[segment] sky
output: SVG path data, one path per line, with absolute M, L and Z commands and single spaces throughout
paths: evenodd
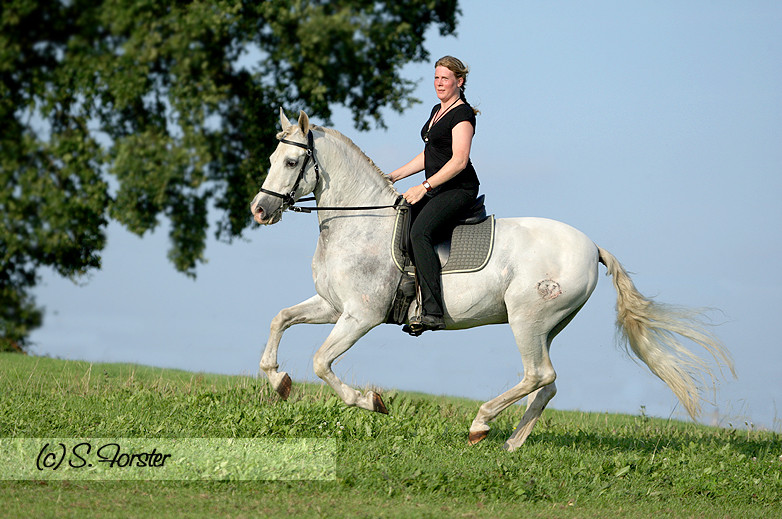
M 422 151 L 419 131 L 436 100 L 432 84 L 434 60 L 445 54 L 457 56 L 470 66 L 466 95 L 480 111 L 471 154 L 489 210 L 498 217 L 539 216 L 563 221 L 579 229 L 622 261 L 641 292 L 661 302 L 710 309 L 716 332 L 732 353 L 739 379 L 727 375 L 708 396 L 701 423 L 782 431 L 782 341 L 779 334 L 782 234 L 782 2 L 770 1 L 547 2 L 462 0 L 457 35 L 445 37 L 430 29 L 426 41 L 432 62 L 408 65 L 402 73 L 420 84 L 414 95 L 424 102 L 401 114 L 386 112 L 387 129 L 356 132 L 345 109 L 337 109 L 330 125 L 352 139 L 386 174 Z M 271 321 L 278 311 L 314 295 L 311 266 L 318 230 L 316 215 L 287 213 L 278 225 L 248 228 L 244 239 L 228 244 L 211 240 L 195 281 L 177 273 L 167 259 L 167 228 L 140 238 L 111 223 L 102 268 L 76 284 L 45 271 L 35 295 L 46 311 L 45 324 L 31 336 L 33 354 L 94 362 L 126 362 L 204 372 L 255 376 Z M 334 370 L 347 384 L 489 399 L 519 383 L 524 369 L 508 325 L 407 336 L 398 326 L 384 325 L 372 331 L 335 363 Z M 602 265 L 599 284 L 587 305 L 554 342 L 551 353 L 559 390 L 549 408 L 598 412 L 614 412 L 686 419 L 686 414 L 666 385 L 628 356 L 615 340 L 615 293 Z M 279 354 L 281 367 L 296 381 L 315 381 L 311 357 L 329 333 L 330 325 L 298 325 L 285 332 Z M 401 191 L 423 179 L 419 175 L 398 183 Z M 299 107 L 284 107 L 294 117 Z

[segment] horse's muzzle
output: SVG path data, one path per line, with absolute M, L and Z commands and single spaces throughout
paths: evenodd
M 273 211 L 266 207 L 261 203 L 260 196 L 257 196 L 251 205 L 251 213 L 254 219 L 258 224 L 265 225 L 270 225 L 278 222 L 281 220 L 282 212 L 282 204 Z

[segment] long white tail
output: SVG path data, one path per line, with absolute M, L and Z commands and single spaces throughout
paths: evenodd
M 611 275 L 617 294 L 617 328 L 624 340 L 625 347 L 648 366 L 650 370 L 668 385 L 694 420 L 700 414 L 701 396 L 699 386 L 705 384 L 707 377 L 714 385 L 715 377 L 707 363 L 682 345 L 675 335 L 681 336 L 696 343 L 708 351 L 722 371 L 723 365 L 729 368 L 734 377 L 736 376 L 733 362 L 729 353 L 721 341 L 707 330 L 702 320 L 700 311 L 657 303 L 643 296 L 636 288 L 624 268 L 612 254 L 599 247 L 599 259 L 607 268 L 607 275 Z

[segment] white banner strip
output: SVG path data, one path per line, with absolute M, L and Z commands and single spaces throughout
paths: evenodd
M 337 443 L 335 439 L 187 438 L 0 438 L 0 480 L 179 480 L 228 480 L 235 481 L 268 480 L 336 480 Z

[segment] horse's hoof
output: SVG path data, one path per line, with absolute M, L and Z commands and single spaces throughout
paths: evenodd
M 384 414 L 389 414 L 387 409 L 379 394 L 373 392 L 373 405 L 374 411 Z
M 488 436 L 488 430 L 484 431 L 470 432 L 469 434 L 468 441 L 469 445 L 474 445 L 478 443 L 484 439 Z
M 287 400 L 289 396 L 291 391 L 292 383 L 291 379 L 287 373 L 286 373 L 282 379 L 280 383 L 275 389 L 278 394 L 283 400 Z

